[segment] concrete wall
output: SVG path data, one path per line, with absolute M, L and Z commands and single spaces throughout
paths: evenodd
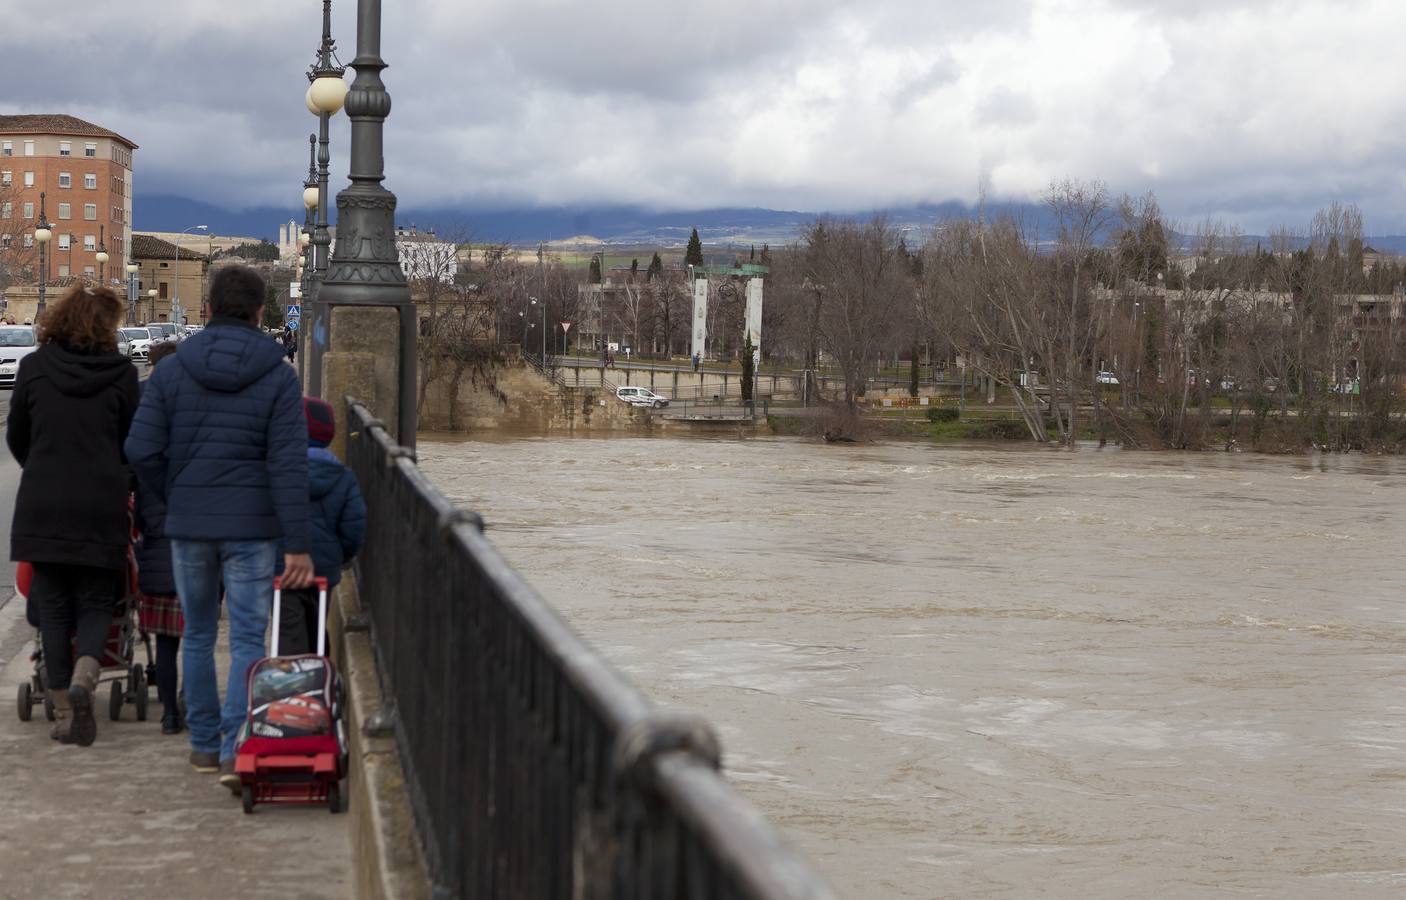
M 594 430 L 648 430 L 657 424 L 658 418 L 647 411 L 628 406 L 600 387 L 599 380 L 579 387 L 561 388 L 524 363 L 515 359 L 495 372 L 491 384 L 465 376 L 454 386 L 447 377 L 433 381 L 425 392 L 425 400 L 420 409 L 420 430 L 425 431 L 452 431 L 468 432 L 496 430 L 587 432 Z

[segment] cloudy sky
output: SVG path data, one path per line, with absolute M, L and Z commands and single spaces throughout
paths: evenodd
M 996 198 L 1031 197 L 1056 177 L 1102 178 L 1116 192 L 1153 192 L 1178 219 L 1222 216 L 1252 231 L 1305 223 L 1315 208 L 1337 199 L 1362 206 L 1370 233 L 1406 233 L 1406 1 L 1389 0 L 577 0 L 392 0 L 385 4 L 385 79 L 396 105 L 387 130 L 388 185 L 409 205 L 480 207 L 630 203 L 665 209 L 753 206 L 806 210 L 853 210 L 976 197 L 982 185 Z M 240 207 L 296 202 L 312 120 L 303 106 L 304 72 L 318 41 L 321 5 L 315 0 L 146 0 L 58 7 L 47 17 L 18 0 L 0 0 L 0 112 L 69 112 L 117 129 L 139 143 L 138 188 Z M 344 63 L 354 57 L 354 0 L 335 0 L 334 29 Z M 346 122 L 333 135 L 345 147 Z M 332 170 L 345 172 L 344 150 Z

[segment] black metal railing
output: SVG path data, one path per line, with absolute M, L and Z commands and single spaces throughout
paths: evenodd
M 429 868 L 439 897 L 575 900 L 792 900 L 833 897 L 829 889 L 718 772 L 720 749 L 711 727 L 700 721 L 661 714 L 581 640 L 485 539 L 479 517 L 457 509 L 417 468 L 413 452 L 398 446 L 363 405 L 348 403 L 347 461 L 359 480 L 368 508 L 367 540 L 356 567 L 361 599 L 368 610 L 380 674 Z

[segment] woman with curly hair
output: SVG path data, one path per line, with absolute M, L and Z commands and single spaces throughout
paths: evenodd
M 92 700 L 115 605 L 123 590 L 130 528 L 128 513 L 129 479 L 122 447 L 139 401 L 137 373 L 131 362 L 117 352 L 116 331 L 125 306 L 111 289 L 78 284 L 41 316 L 35 332 L 40 348 L 21 360 L 11 402 L 5 440 L 22 469 L 11 533 L 11 559 L 33 564 L 32 596 L 37 602 L 50 698 L 56 713 L 54 739 L 87 747 L 97 736 Z M 69 642 L 76 632 L 76 649 Z

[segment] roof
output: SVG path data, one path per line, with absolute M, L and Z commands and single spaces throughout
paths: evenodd
M 73 116 L 62 114 L 26 114 L 24 115 L 0 115 L 0 133 L 9 134 L 49 134 L 104 137 L 118 140 L 135 150 L 138 146 L 130 140 L 115 132 Z
M 172 260 L 176 258 L 177 245 L 148 234 L 133 233 L 129 250 L 133 259 L 153 259 Z M 206 260 L 206 255 L 194 251 L 184 244 L 179 247 L 181 260 Z

